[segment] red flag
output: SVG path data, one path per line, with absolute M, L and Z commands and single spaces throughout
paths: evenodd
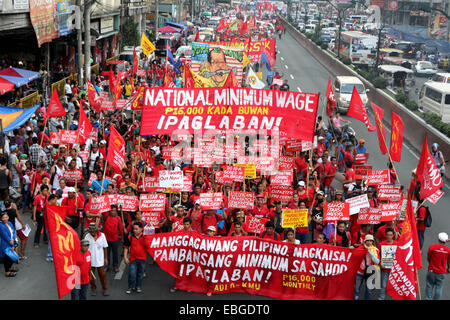
M 121 72 L 118 68 L 117 73 L 117 75 L 115 83 L 114 96 L 114 104 L 120 97 L 122 92 L 122 88 L 120 84 L 121 84 Z
M 351 99 L 347 115 L 363 122 L 366 126 L 369 132 L 370 131 L 375 131 L 376 129 L 370 122 L 366 109 L 356 88 L 354 86 Z
M 328 116 L 331 117 L 336 106 L 336 102 L 334 94 L 331 83 L 331 77 L 329 77 L 326 94 L 326 100 L 327 98 L 326 107 L 326 111 Z
M 416 174 L 421 184 L 420 191 L 420 198 L 425 199 L 433 194 L 442 187 L 443 183 L 440 173 L 429 151 L 427 143 L 427 136 L 426 134 L 418 165 L 416 170 Z
M 100 113 L 101 109 L 101 100 L 98 96 L 94 86 L 92 84 L 89 80 L 87 80 L 88 92 L 88 99 L 91 106 L 99 113 Z
M 138 69 L 138 60 L 135 46 L 134 48 L 133 53 L 133 74 L 136 74 Z
M 163 86 L 165 88 L 174 88 L 176 87 L 173 81 L 170 76 L 169 76 L 167 72 L 165 74 Z
M 185 88 L 195 88 L 195 82 L 193 78 L 191 73 L 191 69 L 186 65 L 185 64 L 184 70 L 185 74 L 184 83 Z
M 380 150 L 383 155 L 387 153 L 388 152 L 387 147 L 385 141 L 385 136 L 386 136 L 385 132 L 385 128 L 382 123 L 382 121 L 384 114 L 384 110 L 376 105 L 376 104 L 372 103 L 372 105 L 374 112 L 376 126 Z
M 417 293 L 417 275 L 416 271 L 422 267 L 422 262 L 416 227 L 414 214 L 412 206 L 411 200 L 408 196 L 407 209 L 404 224 L 403 222 L 401 235 L 398 240 L 398 245 L 395 254 L 395 256 L 389 277 L 386 290 L 387 294 L 396 300 L 415 300 Z
M 393 112 L 392 113 L 392 127 L 391 134 L 390 155 L 392 160 L 395 161 L 400 162 L 401 160 L 401 155 L 403 139 L 404 124 L 402 118 Z
M 194 40 L 194 42 L 198 42 L 199 38 L 199 31 L 198 33 L 197 31 L 196 36 Z
M 82 104 L 80 104 L 79 119 L 78 134 L 79 132 L 79 142 L 80 144 L 84 144 L 91 134 L 93 128 L 92 125 L 87 117 L 85 112 L 84 111 Z
M 116 80 L 114 73 L 112 69 L 110 69 L 109 76 L 109 80 L 108 78 L 110 91 L 114 96 Z
M 223 86 L 223 87 L 228 88 L 235 88 L 239 87 L 239 83 L 235 76 L 233 71 L 231 69 L 229 74 L 227 78 Z
M 54 88 L 49 104 L 48 104 L 46 116 L 47 118 L 65 116 L 66 112 L 60 101 L 56 88 Z
M 246 21 L 242 23 L 240 28 L 239 30 L 239 34 L 242 35 L 243 35 L 248 32 L 248 28 L 247 23 Z
M 110 126 L 110 133 L 108 146 L 107 161 L 116 173 L 121 173 L 125 163 L 124 159 L 125 155 L 125 142 L 123 138 L 117 131 L 114 126 Z
M 76 266 L 76 258 L 80 251 L 80 241 L 77 233 L 65 221 L 65 217 L 68 207 L 62 206 L 47 205 L 46 210 L 47 222 L 51 247 L 54 263 L 56 278 L 58 294 L 59 299 L 66 295 L 72 291 L 79 277 Z
M 220 31 L 226 28 L 224 21 L 224 20 L 222 17 L 221 19 L 218 26 L 217 26 L 216 30 L 219 31 Z

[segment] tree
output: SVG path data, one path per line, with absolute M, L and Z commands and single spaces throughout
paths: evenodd
M 122 27 L 122 42 L 121 46 L 122 50 L 124 46 L 138 46 L 140 37 L 138 30 L 138 23 L 135 23 L 131 17 L 128 17 Z

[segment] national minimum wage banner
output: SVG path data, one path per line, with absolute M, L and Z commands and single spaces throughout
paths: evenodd
M 241 88 L 165 88 L 154 87 L 146 89 L 144 96 L 144 103 L 140 135 L 165 134 L 171 134 L 176 130 L 183 130 L 187 133 L 194 134 L 196 130 L 217 130 L 221 131 L 234 130 L 267 130 L 268 134 L 273 131 L 277 130 L 285 132 L 288 137 L 294 138 L 306 141 L 313 141 L 318 104 L 319 94 L 299 92 L 259 89 Z

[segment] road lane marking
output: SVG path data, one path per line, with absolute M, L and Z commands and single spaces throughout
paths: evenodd
M 288 67 L 289 66 L 285 65 L 285 68 L 288 69 Z
M 280 57 L 283 62 L 284 60 L 284 58 L 282 57 Z
M 291 73 L 290 76 L 293 81 L 294 79 L 294 77 Z
M 119 272 L 117 272 L 114 278 L 116 280 L 121 280 L 125 269 L 126 265 L 123 259 L 122 260 L 119 267 Z
M 297 87 L 297 89 L 299 92 L 303 92 L 302 91 L 300 87 Z

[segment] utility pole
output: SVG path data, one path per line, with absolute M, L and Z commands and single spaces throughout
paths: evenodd
M 78 82 L 80 86 L 83 86 L 84 82 L 83 81 L 83 75 L 82 54 L 82 31 L 81 20 L 81 16 L 79 16 L 75 18 L 80 20 L 80 24 L 78 25 L 77 34 L 77 53 L 78 61 L 77 59 L 78 65 L 77 63 L 78 73 Z M 81 15 L 82 0 L 77 0 L 76 3 L 79 9 L 78 15 Z
M 90 60 L 91 58 L 91 42 L 90 27 L 91 3 L 89 0 L 85 0 L 84 13 L 84 17 L 85 29 L 84 27 L 85 35 L 85 40 L 84 38 L 85 46 L 85 53 L 84 57 L 85 71 L 85 81 L 90 80 L 91 68 Z
M 159 25 L 159 0 L 155 0 L 155 38 L 156 36 L 158 31 Z

